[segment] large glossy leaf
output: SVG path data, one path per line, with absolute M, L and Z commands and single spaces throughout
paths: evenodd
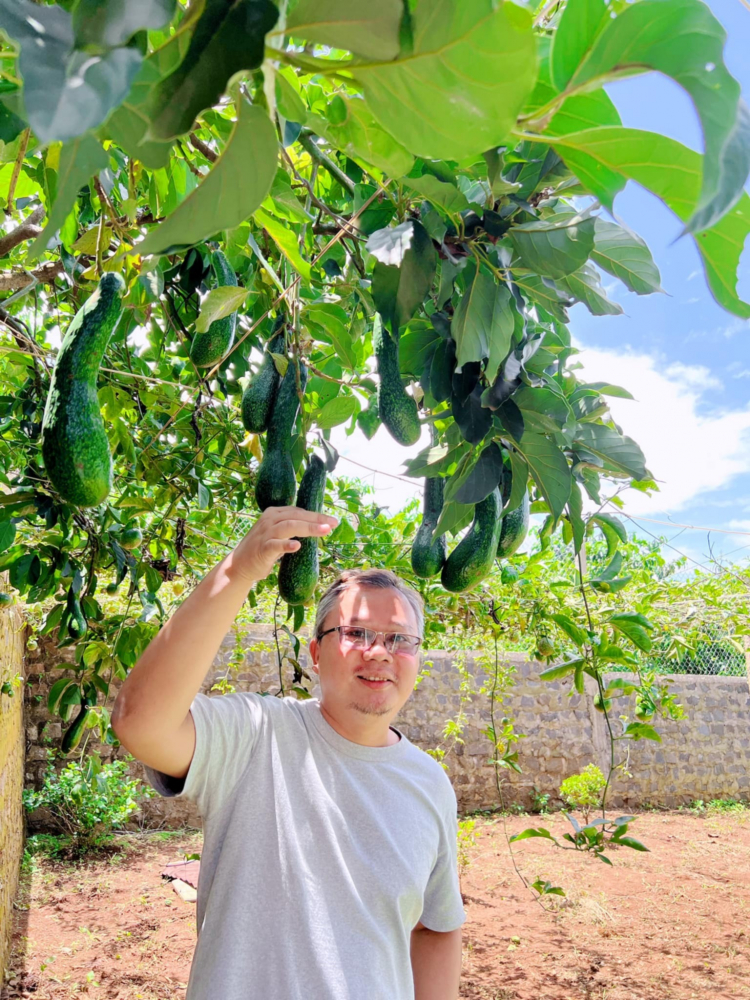
M 446 499 L 450 499 L 463 504 L 476 504 L 485 499 L 499 484 L 503 473 L 503 456 L 497 444 L 492 441 L 482 452 L 468 475 L 461 483 L 451 496 L 446 490 Z
M 164 222 L 150 232 L 137 248 L 139 255 L 161 254 L 198 244 L 220 230 L 234 228 L 253 214 L 269 191 L 277 168 L 278 148 L 276 133 L 265 110 L 242 100 L 236 125 L 223 153 L 207 177 L 175 210 Z
M 601 268 L 622 281 L 632 291 L 640 295 L 662 291 L 659 271 L 645 242 L 635 233 L 617 224 L 598 217 L 595 226 L 594 248 L 591 257 Z
M 106 123 L 107 133 L 127 154 L 153 170 L 164 168 L 167 164 L 172 143 L 168 141 L 145 140 L 150 123 L 148 107 L 154 90 L 161 80 L 173 72 L 187 52 L 190 40 L 190 28 L 192 21 L 197 20 L 197 13 L 188 13 L 182 20 L 179 31 L 175 32 L 166 43 L 149 55 L 144 61 L 125 100 L 110 116 Z M 195 11 L 200 12 L 200 6 L 196 6 Z
M 414 161 L 413 155 L 376 121 L 367 105 L 361 98 L 336 95 L 329 108 L 329 117 L 308 116 L 307 123 L 312 129 L 354 160 L 361 160 L 376 167 L 390 177 L 400 177 L 412 168 Z
M 60 153 L 60 159 L 57 177 L 57 195 L 43 230 L 29 248 L 28 259 L 34 259 L 44 252 L 49 241 L 62 226 L 71 209 L 80 190 L 92 176 L 107 167 L 109 159 L 100 142 L 92 134 L 87 134 L 64 145 Z
M 573 76 L 570 87 L 582 86 L 594 80 L 652 69 L 670 76 L 688 92 L 701 119 L 706 151 L 700 195 L 685 226 L 688 231 L 697 232 L 711 227 L 740 197 L 750 169 L 750 115 L 741 100 L 739 84 L 728 72 L 722 59 L 726 33 L 707 5 L 697 0 L 642 0 L 627 7 L 615 19 L 608 19 L 606 27 L 597 38 L 588 56 Z
M 586 263 L 576 271 L 562 278 L 557 279 L 558 286 L 567 291 L 580 302 L 584 303 L 593 315 L 619 315 L 623 313 L 622 307 L 608 298 L 601 284 L 599 273 L 590 263 Z
M 141 51 L 131 47 L 118 47 L 95 56 L 74 49 L 74 37 L 70 14 L 56 6 L 42 6 L 26 0 L 0 0 L 0 29 L 20 44 L 19 69 L 24 82 L 24 107 L 30 125 L 40 142 L 66 141 L 100 125 L 112 108 L 117 106 L 126 96 L 142 62 Z
M 572 304 L 573 298 L 567 293 L 557 288 L 553 281 L 533 273 L 513 270 L 514 281 L 529 299 L 559 321 L 568 324 L 567 306 Z
M 493 381 L 498 369 L 510 350 L 515 321 L 510 304 L 511 295 L 507 287 L 498 283 L 488 272 L 477 266 L 462 298 L 457 306 L 452 324 L 452 334 L 457 346 L 457 366 L 461 367 L 468 362 L 479 361 L 492 357 L 492 372 L 487 368 L 487 379 Z
M 428 292 L 435 273 L 437 256 L 432 241 L 421 224 L 414 219 L 392 230 L 382 230 L 370 237 L 366 247 L 378 260 L 373 273 L 372 294 L 376 307 L 394 335 L 410 320 Z
M 285 33 L 303 39 L 336 48 L 348 50 L 357 55 L 367 59 L 388 61 L 394 59 L 399 53 L 399 32 L 403 11 L 403 0 L 378 0 L 374 3 L 370 0 L 301 0 L 293 8 L 287 20 Z
M 520 441 L 514 444 L 524 458 L 534 479 L 548 504 L 554 518 L 558 518 L 562 513 L 569 499 L 572 479 L 570 470 L 565 456 L 553 441 L 541 434 L 525 431 Z
M 640 481 L 652 478 L 645 464 L 645 458 L 638 444 L 629 437 L 621 434 L 609 426 L 601 424 L 583 423 L 577 426 L 574 435 L 574 443 L 582 445 L 586 449 L 604 460 L 610 467 L 623 472 Z
M 414 154 L 437 159 L 462 159 L 500 144 L 508 136 L 537 76 L 531 14 L 510 2 L 497 5 L 490 0 L 437 0 L 418 4 L 413 16 L 413 50 L 392 61 L 351 66 L 351 74 L 363 88 L 369 106 L 380 123 Z
M 512 227 L 508 234 L 520 259 L 518 263 L 540 275 L 554 279 L 570 274 L 578 269 L 588 258 L 593 250 L 595 221 L 592 217 L 586 218 L 562 212 L 560 218 L 554 215 L 548 218 Z
M 202 13 L 195 26 L 187 53 L 177 68 L 155 88 L 149 105 L 151 122 L 147 139 L 167 140 L 189 131 L 198 113 L 218 102 L 230 77 L 241 70 L 250 70 L 259 67 L 264 57 L 266 33 L 276 24 L 278 10 L 270 0 L 206 0 Z
M 125 45 L 140 29 L 157 29 L 166 26 L 174 16 L 176 0 L 79 0 L 73 12 L 73 25 L 77 48 L 90 47 L 94 49 L 107 49 Z
M 562 92 L 579 66 L 601 28 L 608 11 L 605 0 L 567 0 L 561 17 L 553 37 L 550 56 L 550 70 L 551 80 L 558 92 Z
M 254 214 L 255 221 L 263 227 L 292 266 L 308 283 L 311 278 L 311 270 L 310 263 L 301 255 L 296 234 L 294 230 L 280 222 L 262 209 L 258 209 Z
M 702 173 L 702 157 L 676 141 L 655 133 L 614 127 L 588 130 L 558 137 L 551 142 L 583 183 L 610 209 L 614 196 L 622 187 L 624 178 L 633 179 L 660 197 L 681 220 L 688 220 L 698 202 Z M 742 318 L 750 318 L 750 305 L 739 298 L 736 292 L 737 270 L 745 241 L 750 230 L 750 198 L 744 193 L 739 202 L 714 226 L 695 237 L 712 294 L 720 305 Z M 591 162 L 601 169 L 589 170 Z
M 405 177 L 403 183 L 423 196 L 434 205 L 441 207 L 450 214 L 458 214 L 470 208 L 469 203 L 463 192 L 453 183 L 440 180 L 431 174 L 425 174 L 420 177 L 413 178 Z

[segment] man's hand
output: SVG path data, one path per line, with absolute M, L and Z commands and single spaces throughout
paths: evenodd
M 266 509 L 234 551 L 232 563 L 239 575 L 249 583 L 256 582 L 269 575 L 275 563 L 283 554 L 296 552 L 300 547 L 300 542 L 296 539 L 304 537 L 321 537 L 331 532 L 338 524 L 337 518 L 295 507 L 271 507 Z

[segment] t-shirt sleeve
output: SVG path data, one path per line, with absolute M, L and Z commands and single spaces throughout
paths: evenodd
M 213 697 L 197 694 L 190 708 L 196 731 L 196 747 L 187 775 L 183 778 L 175 778 L 144 765 L 147 779 L 159 794 L 165 797 L 179 797 L 195 802 L 203 818 L 229 800 L 253 752 L 264 722 L 264 714 L 261 696 L 245 692 Z
M 457 812 L 455 795 L 451 787 L 449 798 L 452 804 L 445 812 L 440 827 L 440 840 L 437 860 L 434 865 L 424 895 L 423 912 L 420 919 L 424 926 L 432 931 L 447 932 L 459 928 L 466 920 L 460 888 L 458 873 L 457 850 Z

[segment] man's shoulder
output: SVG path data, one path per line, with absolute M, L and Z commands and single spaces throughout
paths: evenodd
M 420 771 L 420 776 L 434 788 L 437 796 L 446 803 L 455 807 L 455 792 L 445 769 L 435 758 L 412 742 L 407 739 L 407 758 L 412 766 Z

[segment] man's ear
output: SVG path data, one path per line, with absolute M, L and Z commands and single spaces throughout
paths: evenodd
M 319 644 L 318 639 L 314 638 L 310 640 L 308 648 L 309 653 L 312 663 L 312 668 L 315 673 L 319 672 L 318 664 L 319 660 Z

